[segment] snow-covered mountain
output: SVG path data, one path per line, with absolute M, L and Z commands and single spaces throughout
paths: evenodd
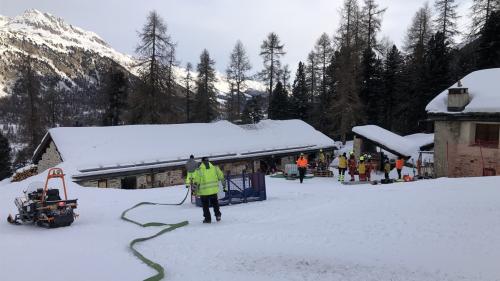
M 44 76 L 54 75 L 63 80 L 66 87 L 81 86 L 82 81 L 89 83 L 99 83 L 100 75 L 106 68 L 115 63 L 121 66 L 130 73 L 134 74 L 135 61 L 133 57 L 116 51 L 94 32 L 84 30 L 67 23 L 62 19 L 55 16 L 32 9 L 25 12 L 21 15 L 13 17 L 0 16 L 0 97 L 8 93 L 16 79 L 15 67 L 23 57 L 29 54 L 35 59 L 36 70 Z M 229 86 L 222 74 L 218 74 L 219 82 L 215 85 L 221 94 L 229 92 Z M 254 81 L 248 81 L 248 88 L 260 91 L 265 91 L 265 87 L 262 83 Z M 180 83 L 185 70 L 179 67 L 176 72 Z
M 28 10 L 21 15 L 13 17 L 0 17 L 0 95 L 6 95 L 15 80 L 15 67 L 23 57 L 29 54 L 33 57 L 36 69 L 42 76 L 54 75 L 64 81 L 67 87 L 79 86 L 79 81 L 97 82 L 101 72 L 114 62 L 129 70 L 133 67 L 134 61 L 132 57 L 120 53 L 111 48 L 105 41 L 96 34 L 79 28 L 65 22 L 61 19 L 46 13 L 35 10 Z

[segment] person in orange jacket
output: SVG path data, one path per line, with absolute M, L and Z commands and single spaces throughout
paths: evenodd
M 348 166 L 349 174 L 351 177 L 350 181 L 354 181 L 355 179 L 355 174 L 357 169 L 357 165 L 354 153 L 352 152 L 350 152 L 350 158 L 349 156 Z
M 300 183 L 303 183 L 303 179 L 304 179 L 308 164 L 308 160 L 305 158 L 303 153 L 301 153 L 299 158 L 296 162 L 298 168 L 299 174 Z
M 396 167 L 398 175 L 398 179 L 401 179 L 401 173 L 404 165 L 404 161 L 403 157 L 400 156 L 396 161 Z

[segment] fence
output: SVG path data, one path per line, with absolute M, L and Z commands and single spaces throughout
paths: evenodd
M 446 156 L 447 158 L 447 175 L 450 177 L 486 176 L 492 176 L 500 174 L 500 150 L 497 142 L 496 145 L 487 143 L 480 143 L 471 145 L 463 144 L 447 144 Z
M 264 173 L 257 172 L 255 173 L 244 173 L 237 175 L 226 175 L 225 180 L 226 182 L 227 192 L 220 191 L 218 195 L 220 205 L 224 205 L 244 203 L 256 201 L 267 200 L 266 192 L 265 175 Z M 200 198 L 196 196 L 195 202 L 198 207 L 202 206 Z

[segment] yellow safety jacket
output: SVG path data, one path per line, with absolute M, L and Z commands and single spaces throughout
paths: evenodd
M 326 159 L 324 154 L 325 153 L 321 152 L 319 154 L 319 161 L 322 163 L 324 163 Z
M 197 189 L 196 194 L 200 196 L 203 196 L 217 194 L 219 190 L 219 181 L 224 181 L 224 176 L 220 168 L 209 163 L 209 167 L 208 170 L 203 162 L 196 171 L 192 172 L 194 173 L 193 182 L 197 185 Z
M 343 169 L 347 168 L 347 160 L 344 156 L 340 156 L 339 159 L 338 167 L 341 168 L 345 168 Z
M 359 163 L 358 168 L 359 175 L 360 174 L 365 174 L 366 172 L 366 167 L 365 163 Z

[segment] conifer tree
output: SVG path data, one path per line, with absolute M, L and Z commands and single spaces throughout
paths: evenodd
M 197 89 L 194 107 L 195 120 L 199 122 L 210 122 L 214 120 L 218 117 L 218 103 L 216 97 L 216 92 L 214 84 L 217 80 L 215 74 L 215 61 L 211 59 L 208 51 L 205 48 L 200 56 L 200 61 L 197 67 L 198 75 L 196 83 Z
M 128 79 L 124 72 L 120 70 L 115 67 L 111 67 L 111 68 L 106 75 L 105 82 L 103 89 L 103 94 L 105 98 L 104 102 L 105 106 L 104 111 L 104 118 L 103 122 L 105 126 L 115 126 L 124 124 L 123 115 L 126 108 L 127 103 L 126 102 L 128 94 Z
M 12 168 L 11 167 L 12 163 L 11 156 L 11 150 L 10 145 L 8 139 L 4 136 L 2 132 L 0 130 L 0 181 L 11 176 L 12 172 Z
M 407 103 L 404 97 L 405 93 L 403 85 L 405 79 L 403 73 L 404 61 L 402 55 L 396 46 L 394 45 L 387 54 L 385 61 L 383 78 L 384 88 L 384 93 L 381 100 L 383 105 L 382 111 L 383 117 L 382 126 L 387 129 L 392 131 L 396 131 L 396 123 L 401 115 L 398 109 L 407 104 Z M 403 111 L 408 110 L 405 107 Z
M 29 55 L 24 58 L 19 66 L 18 75 L 18 79 L 13 86 L 12 97 L 15 101 L 14 103 L 17 107 L 17 110 L 20 114 L 20 132 L 22 141 L 27 144 L 25 156 L 30 157 L 40 142 L 45 132 L 45 127 L 42 123 L 41 108 L 41 86 L 40 79 L 35 68 L 34 59 Z M 29 159 L 21 159 L 25 161 Z
M 290 85 L 290 78 L 291 72 L 289 69 L 289 65 L 287 64 L 282 68 L 278 69 L 278 76 L 277 74 L 278 79 L 282 84 L 284 89 L 287 93 L 289 92 L 291 88 Z
M 139 55 L 140 80 L 135 86 L 134 92 L 129 101 L 130 109 L 130 113 L 129 118 L 131 123 L 142 123 L 151 124 L 170 122 L 175 121 L 173 103 L 172 69 L 174 64 L 175 46 L 167 32 L 167 26 L 155 10 L 148 14 L 146 23 L 139 34 L 140 39 L 140 43 L 136 50 Z
M 337 38 L 339 49 L 333 64 L 332 77 L 332 92 L 334 90 L 335 100 L 325 112 L 330 112 L 330 114 L 322 114 L 317 110 L 321 117 L 328 117 L 321 120 L 319 127 L 325 131 L 332 126 L 335 130 L 335 134 L 345 140 L 350 132 L 351 128 L 362 121 L 364 114 L 362 104 L 359 97 L 360 71 L 360 59 L 361 51 L 364 46 L 362 32 L 361 12 L 356 0 L 345 0 L 343 7 L 340 13 L 341 17 L 340 27 L 335 38 Z
M 233 102 L 231 107 L 233 112 L 230 113 L 230 115 L 234 115 L 238 120 L 240 117 L 244 98 L 243 94 L 246 89 L 246 82 L 249 77 L 248 73 L 251 69 L 251 65 L 245 49 L 241 41 L 238 40 L 236 43 L 230 56 L 230 61 L 226 71 L 228 80 L 230 84 L 234 85 L 234 92 L 237 98 Z
M 378 8 L 378 4 L 373 0 L 364 0 L 363 15 L 363 23 L 365 30 L 366 37 L 365 39 L 367 48 L 372 48 L 376 47 L 376 35 L 378 31 L 380 31 L 382 21 L 382 17 L 383 13 L 387 10 L 387 8 L 381 9 Z
M 42 108 L 43 114 L 45 118 L 44 122 L 51 128 L 57 127 L 57 126 L 62 124 L 63 119 L 65 119 L 63 114 L 65 106 L 64 99 L 64 91 L 59 86 L 60 81 L 57 77 L 53 76 L 46 77 L 46 88 L 42 94 Z
M 245 124 L 253 124 L 257 123 L 263 119 L 264 117 L 264 113 L 262 109 L 263 100 L 262 96 L 256 95 L 249 99 L 246 104 L 242 113 L 242 123 Z
M 342 141 L 346 141 L 348 134 L 350 134 L 352 127 L 355 126 L 363 121 L 363 109 L 361 101 L 359 97 L 359 83 L 353 78 L 358 75 L 355 64 L 352 64 L 354 53 L 350 46 L 344 46 L 339 50 L 338 59 L 335 65 L 335 75 L 337 80 L 335 93 L 335 101 L 332 105 L 332 118 L 335 122 L 336 134 L 339 135 Z
M 308 89 L 313 101 L 314 101 L 317 95 L 317 91 L 318 87 L 317 88 L 318 74 L 318 67 L 316 57 L 314 50 L 308 54 L 305 72 L 306 70 L 306 81 Z
M 333 49 L 331 41 L 329 37 L 326 33 L 323 33 L 317 41 L 313 51 L 316 58 L 318 72 L 319 82 L 319 96 L 323 96 L 327 95 L 327 68 L 331 61 L 333 54 Z
M 192 118 L 192 104 L 193 102 L 191 94 L 192 90 L 192 81 L 193 83 L 192 70 L 193 68 L 191 63 L 189 61 L 186 65 L 186 76 L 182 79 L 184 80 L 184 84 L 186 100 L 186 110 L 185 108 L 186 116 L 186 121 L 187 123 L 191 122 Z
M 477 55 L 478 59 L 477 66 L 479 69 L 500 67 L 500 10 L 492 12 L 485 25 L 481 32 L 481 36 L 479 40 L 479 45 L 477 51 Z
M 268 34 L 267 38 L 263 42 L 261 46 L 261 50 L 260 55 L 263 59 L 264 68 L 260 74 L 262 78 L 268 85 L 269 103 L 271 98 L 273 91 L 274 84 L 279 80 L 277 76 L 279 70 L 281 66 L 280 57 L 286 54 L 284 50 L 284 46 L 281 42 L 277 34 L 273 32 Z
M 309 121 L 311 106 L 311 97 L 310 97 L 306 81 L 305 66 L 303 62 L 299 62 L 297 70 L 295 79 L 293 83 L 292 95 L 290 99 L 290 108 L 292 112 L 292 116 L 291 117 L 303 120 L 304 121 Z
M 459 32 L 457 28 L 457 24 L 458 16 L 456 11 L 458 6 L 455 2 L 455 0 L 435 0 L 435 8 L 438 13 L 435 20 L 434 19 L 435 25 L 435 29 L 442 33 L 446 41 L 452 43 L 454 42 L 454 38 Z
M 404 50 L 409 53 L 420 53 L 420 55 L 423 55 L 425 47 L 433 33 L 431 22 L 431 11 L 427 3 L 417 11 L 413 18 L 410 26 L 408 29 L 407 34 L 405 40 Z
M 475 39 L 481 32 L 481 31 L 492 14 L 492 13 L 496 11 L 500 11 L 500 0 L 473 0 L 473 4 L 471 8 L 471 15 L 472 21 L 470 30 L 469 35 L 470 39 Z
M 407 32 L 405 45 L 405 49 L 408 53 L 406 69 L 408 79 L 410 82 L 406 90 L 407 96 L 405 103 L 413 105 L 408 107 L 407 118 L 408 123 L 401 129 L 400 133 L 407 134 L 415 131 L 418 127 L 419 122 L 422 118 L 422 114 L 424 110 L 423 100 L 429 91 L 429 86 L 426 80 L 427 76 L 426 55 L 429 41 L 432 36 L 431 11 L 426 3 L 422 8 L 417 11 Z
M 289 103 L 287 94 L 281 82 L 282 81 L 278 81 L 274 90 L 271 97 L 268 110 L 268 115 L 269 119 L 282 120 L 289 119 L 291 114 L 289 108 Z
M 381 60 L 377 58 L 374 52 L 371 48 L 366 48 L 363 54 L 361 65 L 361 75 L 362 81 L 360 91 L 360 96 L 365 108 L 365 121 L 371 124 L 381 125 L 381 121 L 383 117 L 381 113 L 383 109 L 379 101 L 383 98 L 382 64 Z

